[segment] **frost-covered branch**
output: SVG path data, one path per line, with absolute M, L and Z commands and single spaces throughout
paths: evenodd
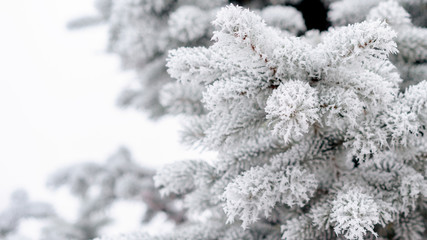
M 0 214 L 0 237 L 5 237 L 10 234 L 18 230 L 19 225 L 22 220 L 29 219 L 45 219 L 56 216 L 55 213 L 51 205 L 43 202 L 30 201 L 28 195 L 25 191 L 21 190 L 17 190 L 11 195 L 9 206 L 4 210 Z

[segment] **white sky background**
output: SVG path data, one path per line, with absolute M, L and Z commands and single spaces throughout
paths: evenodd
M 116 56 L 105 53 L 107 38 L 107 27 L 101 26 L 72 31 L 66 29 L 66 23 L 74 18 L 95 14 L 92 0 L 8 0 L 0 2 L 0 211 L 7 205 L 10 193 L 18 187 L 28 190 L 31 199 L 53 202 L 60 213 L 70 214 L 76 210 L 73 201 L 67 200 L 68 195 L 54 193 L 45 187 L 45 183 L 48 175 L 57 169 L 77 162 L 86 160 L 103 161 L 121 145 L 129 147 L 135 158 L 142 164 L 156 167 L 168 162 L 189 158 L 194 158 L 198 155 L 187 150 L 178 144 L 177 123 L 170 119 L 155 123 L 148 121 L 143 114 L 129 110 L 121 110 L 117 108 L 115 102 L 120 91 L 133 77 L 131 72 L 125 73 L 121 70 L 119 60 Z

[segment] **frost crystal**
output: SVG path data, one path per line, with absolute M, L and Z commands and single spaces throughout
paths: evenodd
M 310 87 L 309 84 L 301 81 L 292 81 L 292 80 L 281 84 L 278 88 L 274 90 L 270 97 L 268 98 L 265 110 L 267 113 L 267 119 L 271 119 L 274 127 L 273 132 L 283 137 L 286 142 L 299 137 L 308 132 L 310 126 L 318 120 L 319 120 L 318 110 L 319 102 L 317 92 L 315 89 Z
M 345 192 L 340 192 L 332 203 L 333 207 L 332 206 L 331 220 L 335 225 L 335 232 L 338 234 L 342 234 L 348 239 L 354 239 L 363 240 L 363 237 L 368 231 L 376 235 L 374 231 L 374 225 L 380 223 L 379 207 L 372 197 L 366 194 L 361 190 L 356 187 Z

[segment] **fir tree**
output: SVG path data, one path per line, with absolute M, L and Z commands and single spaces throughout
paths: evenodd
M 217 240 L 240 239 L 426 239 L 427 233 L 427 38 L 424 0 L 381 1 L 323 0 L 324 6 L 329 8 L 328 17 L 333 26 L 326 31 L 327 19 L 320 19 L 323 26 L 313 30 L 310 13 L 304 10 L 311 0 L 230 1 L 252 9 L 230 5 L 218 10 L 229 1 L 181 0 L 102 0 L 97 3 L 101 12 L 96 21 L 76 21 L 74 26 L 103 21 L 110 25 L 110 50 L 120 56 L 124 67 L 137 71 L 138 84 L 125 90 L 120 99 L 121 104 L 144 109 L 153 119 L 168 114 L 182 116 L 185 122 L 182 133 L 182 142 L 190 146 L 218 152 L 217 159 L 211 162 L 200 160 L 180 161 L 168 165 L 156 173 L 152 182 L 153 172 L 136 166 L 124 150 L 117 161 L 108 161 L 105 165 L 85 164 L 69 168 L 53 178 L 54 185 L 67 185 L 84 200 L 81 222 L 59 224 L 46 230 L 46 239 L 64 238 L 63 232 L 81 233 L 76 239 L 97 237 L 107 218 L 100 213 L 118 199 L 134 199 L 148 203 L 153 212 L 164 211 L 179 223 L 173 233 L 153 236 L 143 233 L 131 233 L 101 239 L 148 239 L 163 240 L 208 239 Z M 177 195 L 183 201 L 184 211 L 171 207 Z M 143 191 L 149 193 L 161 207 L 140 196 Z M 101 188 L 100 194 L 90 194 L 92 185 Z M 154 185 L 165 199 L 160 200 Z
M 189 91 L 190 106 L 203 106 L 204 110 L 195 115 L 186 111 L 189 107 L 175 108 L 188 119 L 182 136 L 185 143 L 218 152 L 218 158 L 215 162 L 193 161 L 172 163 L 157 173 L 154 179 L 162 194 L 183 194 L 188 211 L 208 217 L 178 227 L 173 234 L 154 236 L 131 234 L 110 239 L 369 239 L 378 238 L 425 239 L 427 184 L 426 166 L 427 82 L 401 78 L 398 61 L 424 59 L 425 46 L 421 38 L 408 47 L 402 39 L 414 37 L 425 29 L 410 25 L 407 12 L 395 2 L 385 2 L 371 8 L 365 21 L 342 27 L 335 27 L 321 33 L 310 31 L 301 37 L 293 37 L 292 33 L 267 25 L 263 19 L 254 12 L 232 5 L 222 9 L 214 22 L 213 46 L 182 48 L 170 51 L 167 61 L 168 72 L 182 88 L 200 91 L 196 102 L 194 92 Z M 409 28 L 414 28 L 414 34 L 403 33 Z

